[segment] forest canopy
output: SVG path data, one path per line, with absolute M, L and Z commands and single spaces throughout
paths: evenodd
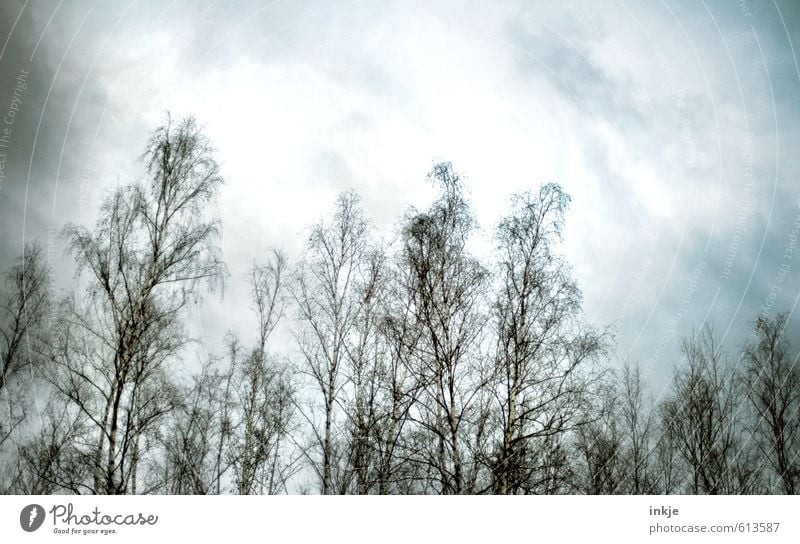
M 291 493 L 354 494 L 796 494 L 800 483 L 800 373 L 797 340 L 788 336 L 786 315 L 754 315 L 751 336 L 736 353 L 724 348 L 710 325 L 686 332 L 666 392 L 654 398 L 637 363 L 617 360 L 610 332 L 585 321 L 580 288 L 559 249 L 572 197 L 552 182 L 510 197 L 508 210 L 493 226 L 492 255 L 478 255 L 470 249 L 478 226 L 462 176 L 450 162 L 436 162 L 427 176 L 438 193 L 425 209 L 408 208 L 390 242 L 378 238 L 356 192 L 342 191 L 326 216 L 311 226 L 302 256 L 290 259 L 280 247 L 264 253 L 247 273 L 249 331 L 221 331 L 223 348 L 185 375 L 190 311 L 228 275 L 219 244 L 222 225 L 212 212 L 224 181 L 215 150 L 196 120 L 165 118 L 145 146 L 143 170 L 146 181 L 117 187 L 106 196 L 94 225 L 66 224 L 61 233 L 78 271 L 75 289 L 61 297 L 52 291 L 42 245 L 32 241 L 3 274 L 0 305 L 0 491 L 19 494 L 268 494 Z M 290 334 L 274 334 L 280 325 Z

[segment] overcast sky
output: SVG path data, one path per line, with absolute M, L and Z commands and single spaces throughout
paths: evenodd
M 563 249 L 583 290 L 586 318 L 597 327 L 614 327 L 617 359 L 639 360 L 658 383 L 673 367 L 680 337 L 708 320 L 731 348 L 745 342 L 752 321 L 760 312 L 796 311 L 800 293 L 800 248 L 791 249 L 800 228 L 800 69 L 800 8 L 791 1 L 660 2 L 346 1 L 82 1 L 4 0 L 0 6 L 0 263 L 4 269 L 30 238 L 49 239 L 57 286 L 69 286 L 69 263 L 54 236 L 67 221 L 90 223 L 107 188 L 143 178 L 140 155 L 148 134 L 168 110 L 175 116 L 195 114 L 218 150 L 226 180 L 217 210 L 224 224 L 223 250 L 232 276 L 224 298 L 211 298 L 201 313 L 203 336 L 219 339 L 229 327 L 243 327 L 243 277 L 251 261 L 277 245 L 296 258 L 307 226 L 331 209 L 336 193 L 349 188 L 358 190 L 377 231 L 388 236 L 408 205 L 425 206 L 433 192 L 424 177 L 435 159 L 448 159 L 464 177 L 486 238 L 514 192 L 557 181 L 573 196 Z

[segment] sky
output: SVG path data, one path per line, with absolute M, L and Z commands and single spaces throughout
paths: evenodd
M 747 342 L 755 317 L 791 311 L 789 330 L 800 331 L 800 247 L 800 149 L 800 5 L 789 1 L 676 1 L 560 2 L 469 0 L 437 1 L 82 1 L 4 0 L 0 8 L 0 266 L 5 270 L 27 241 L 38 238 L 45 245 L 54 288 L 60 292 L 74 285 L 59 231 L 69 222 L 91 225 L 104 195 L 114 186 L 143 180 L 141 156 L 148 135 L 170 111 L 173 117 L 194 114 L 217 149 L 226 182 L 215 209 L 224 224 L 222 247 L 230 274 L 224 293 L 210 297 L 196 313 L 196 334 L 213 346 L 227 330 L 250 331 L 244 278 L 249 266 L 278 246 L 297 259 L 308 227 L 329 212 L 339 191 L 356 189 L 378 236 L 390 239 L 408 206 L 425 207 L 435 195 L 425 177 L 435 160 L 449 160 L 464 179 L 481 227 L 474 247 L 479 253 L 490 248 L 492 229 L 515 193 L 556 181 L 573 197 L 561 248 L 583 292 L 586 321 L 614 334 L 613 361 L 637 361 L 653 383 L 664 383 L 677 362 L 681 338 L 707 323 L 733 352 Z

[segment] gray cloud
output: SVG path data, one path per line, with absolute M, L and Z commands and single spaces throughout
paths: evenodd
M 0 64 L 0 114 L 8 112 L 21 70 L 29 71 L 5 155 L 0 201 L 0 263 L 6 265 L 28 239 L 52 240 L 60 285 L 68 286 L 69 266 L 51 233 L 70 221 L 90 222 L 105 190 L 142 177 L 139 156 L 148 133 L 166 111 L 197 115 L 218 147 L 228 183 L 218 204 L 225 226 L 224 248 L 232 274 L 240 279 L 250 262 L 269 246 L 284 246 L 295 256 L 301 248 L 303 227 L 326 212 L 338 191 L 352 187 L 360 192 L 379 232 L 387 234 L 408 205 L 423 205 L 431 193 L 423 178 L 434 156 L 449 158 L 465 173 L 485 232 L 489 232 L 509 193 L 550 181 L 560 181 L 573 196 L 565 248 L 585 293 L 587 315 L 599 326 L 615 325 L 620 355 L 655 363 L 660 376 L 672 365 L 680 335 L 708 318 L 736 345 L 746 336 L 750 322 L 768 303 L 770 311 L 790 310 L 797 299 L 800 252 L 785 258 L 798 207 L 796 143 L 800 119 L 796 106 L 800 88 L 793 50 L 800 51 L 800 10 L 793 2 L 747 3 L 748 14 L 736 3 L 717 2 L 626 5 L 474 2 L 302 2 L 238 1 L 119 3 L 18 1 L 0 4 L 0 40 L 8 39 Z M 201 320 L 240 328 L 243 288 L 233 280 L 223 301 L 209 301 Z M 782 265 L 790 263 L 792 272 L 780 281 L 780 295 L 769 303 Z M 210 338 L 221 331 L 209 325 L 204 333 Z

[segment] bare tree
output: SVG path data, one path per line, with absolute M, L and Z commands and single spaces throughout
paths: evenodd
M 737 462 L 740 449 L 739 436 L 734 415 L 739 400 L 732 373 L 727 371 L 725 358 L 710 329 L 706 327 L 698 334 L 684 341 L 683 350 L 685 364 L 677 370 L 673 378 L 672 394 L 661 406 L 663 431 L 687 467 L 689 491 L 693 494 L 716 494 L 737 493 L 743 489 L 737 475 Z
M 680 462 L 678 453 L 674 447 L 670 437 L 666 434 L 662 432 L 656 435 L 654 446 L 654 492 L 664 495 L 685 492 L 681 487 L 681 483 L 686 481 L 686 475 Z
M 654 410 L 645 397 L 645 387 L 638 367 L 626 362 L 621 369 L 609 370 L 599 389 L 594 393 L 595 401 L 587 405 L 587 413 L 583 416 L 586 423 L 576 428 L 576 490 L 590 494 L 653 494 L 657 492 L 657 482 L 658 478 L 656 449 L 653 443 L 655 427 Z M 663 460 L 669 464 L 664 467 L 667 477 L 671 477 L 670 471 L 674 466 L 669 457 Z
M 602 386 L 597 403 L 590 407 L 591 413 L 586 416 L 587 422 L 576 429 L 577 475 L 577 490 L 587 494 L 610 494 L 617 493 L 624 478 L 623 438 L 619 423 L 620 417 L 620 395 L 612 381 Z
M 345 417 L 344 432 L 344 448 L 347 453 L 340 485 L 341 490 L 362 494 L 373 492 L 377 485 L 380 492 L 382 441 L 395 423 L 389 414 L 388 399 L 384 394 L 384 389 L 391 378 L 391 369 L 387 367 L 388 357 L 388 347 L 380 327 L 385 314 L 384 304 L 387 294 L 387 265 L 385 252 L 379 248 L 368 248 L 364 255 L 360 273 L 355 281 L 354 294 L 358 301 L 358 314 L 352 339 L 346 346 L 347 353 L 344 373 L 347 381 L 342 404 Z M 381 429 L 388 422 L 389 429 Z
M 417 466 L 413 458 L 413 452 L 418 450 L 409 439 L 410 411 L 414 407 L 420 389 L 412 371 L 415 349 L 421 330 L 412 313 L 413 305 L 411 299 L 405 296 L 405 286 L 393 269 L 387 267 L 386 274 L 392 273 L 380 291 L 380 304 L 381 317 L 378 324 L 379 342 L 384 345 L 380 362 L 376 366 L 377 394 L 373 404 L 375 413 L 371 434 L 373 446 L 377 457 L 375 473 L 376 492 L 380 494 L 394 493 L 409 494 L 419 490 L 414 484 L 418 479 Z
M 51 354 L 55 365 L 51 383 L 92 422 L 96 433 L 92 447 L 92 490 L 96 493 L 116 494 L 134 491 L 140 438 L 173 404 L 154 381 L 165 376 L 162 366 L 187 342 L 180 318 L 185 307 L 200 298 L 199 282 L 219 279 L 225 269 L 214 245 L 220 228 L 217 221 L 207 218 L 205 207 L 213 199 L 222 180 L 209 143 L 192 118 L 174 122 L 169 118 L 153 133 L 144 156 L 150 184 L 119 187 L 105 201 L 94 231 L 71 224 L 63 231 L 87 283 L 85 298 L 64 303 L 62 333 Z
M 32 388 L 31 372 L 42 362 L 42 345 L 44 332 L 47 326 L 47 317 L 50 305 L 47 270 L 43 260 L 41 247 L 35 243 L 29 243 L 15 263 L 6 271 L 0 294 L 0 447 L 24 420 L 27 403 L 34 392 Z M 28 378 L 23 385 L 23 376 Z
M 755 413 L 754 435 L 757 446 L 762 456 L 769 461 L 771 468 L 779 478 L 781 490 L 787 494 L 796 494 L 800 489 L 800 368 L 798 364 L 800 353 L 795 355 L 785 335 L 787 320 L 786 315 L 780 315 L 772 320 L 760 317 L 755 323 L 756 340 L 746 347 L 744 353 L 744 380 L 747 396 Z
M 231 349 L 233 363 L 236 368 L 234 386 L 235 409 L 231 411 L 232 419 L 232 439 L 229 450 L 237 494 L 273 494 L 287 491 L 287 480 L 298 469 L 297 458 L 287 449 L 294 417 L 295 396 L 294 386 L 286 368 L 274 360 L 268 349 L 268 341 L 285 311 L 284 285 L 286 264 L 285 256 L 276 250 L 266 265 L 252 267 L 249 279 L 251 294 L 258 325 L 256 345 L 237 362 L 236 348 Z
M 482 433 L 481 395 L 488 380 L 485 369 L 481 368 L 480 345 L 486 319 L 485 300 L 488 272 L 468 251 L 467 243 L 476 226 L 474 216 L 464 196 L 461 180 L 448 162 L 434 165 L 429 177 L 442 192 L 427 211 L 410 214 L 403 227 L 400 269 L 398 273 L 404 287 L 402 295 L 409 300 L 414 340 L 410 368 L 419 391 L 409 416 L 419 428 L 419 438 L 412 453 L 423 474 L 430 468 L 434 479 L 432 490 L 446 495 L 474 492 L 479 464 L 474 439 Z
M 193 377 L 191 383 L 181 395 L 175 410 L 157 433 L 163 454 L 152 461 L 158 467 L 152 467 L 146 484 L 148 488 L 170 494 L 221 494 L 224 484 L 223 480 L 230 467 L 227 452 L 231 438 L 232 385 L 233 365 L 222 371 L 217 368 L 216 361 L 212 360 L 205 363 L 199 373 Z
M 499 222 L 496 232 L 497 250 L 499 261 L 499 284 L 494 307 L 494 319 L 497 337 L 494 374 L 494 411 L 499 431 L 492 460 L 493 492 L 501 494 L 538 491 L 532 484 L 539 479 L 535 472 L 550 469 L 532 461 L 538 454 L 536 447 L 548 447 L 550 442 L 541 438 L 568 432 L 581 423 L 585 398 L 593 379 L 586 363 L 604 351 L 603 337 L 580 322 L 581 293 L 570 275 L 568 265 L 554 252 L 554 246 L 561 238 L 565 214 L 570 198 L 557 185 L 549 184 L 542 187 L 537 194 L 527 193 L 513 197 L 511 213 Z
M 79 446 L 87 430 L 87 420 L 76 410 L 59 399 L 53 398 L 43 407 L 38 428 L 32 435 L 20 441 L 14 469 L 15 474 L 9 492 L 19 494 L 45 494 L 68 493 L 80 494 L 89 491 L 85 484 L 90 470 L 86 456 Z
M 345 369 L 353 337 L 358 334 L 357 324 L 362 312 L 363 297 L 358 297 L 357 286 L 365 271 L 365 259 L 368 249 L 368 225 L 359 204 L 358 196 L 353 191 L 339 195 L 333 220 L 330 224 L 321 221 L 312 228 L 305 257 L 298 270 L 291 291 L 299 313 L 301 328 L 296 335 L 302 358 L 301 371 L 310 378 L 314 389 L 321 397 L 321 417 L 314 414 L 315 402 L 300 411 L 312 429 L 314 447 L 319 457 L 309 459 L 319 479 L 322 494 L 341 492 L 336 483 L 343 453 L 337 445 L 343 423 L 339 410 L 347 380 Z
M 626 363 L 622 370 L 622 394 L 620 402 L 620 425 L 623 436 L 624 455 L 622 461 L 627 470 L 617 492 L 633 494 L 655 494 L 656 490 L 652 467 L 653 459 L 653 437 L 656 425 L 652 403 L 645 398 L 645 387 L 639 367 Z

